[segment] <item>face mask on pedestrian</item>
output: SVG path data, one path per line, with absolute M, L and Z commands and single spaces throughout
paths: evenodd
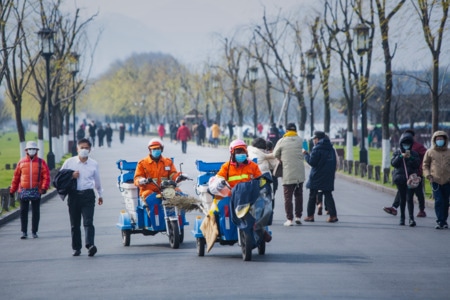
M 243 163 L 247 158 L 247 156 L 244 152 L 244 154 L 235 154 L 235 158 L 238 163 Z
M 28 149 L 27 152 L 30 157 L 34 157 L 36 155 L 37 151 L 36 149 Z
M 81 158 L 85 158 L 89 156 L 89 151 L 90 153 L 89 149 L 80 149 L 79 151 L 79 155 Z
M 151 155 L 155 158 L 159 158 L 161 155 L 161 150 L 159 149 L 152 149 L 151 151 Z
M 401 144 L 402 146 L 405 150 L 409 150 L 411 146 L 410 144 Z
M 436 140 L 436 144 L 439 148 L 440 147 L 444 146 L 445 142 L 444 140 Z

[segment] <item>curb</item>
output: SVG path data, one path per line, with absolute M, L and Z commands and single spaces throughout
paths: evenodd
M 14 208 L 13 210 L 5 213 L 0 217 L 0 227 L 13 220 L 19 217 L 20 215 L 20 208 Z M 56 189 L 54 189 L 41 197 L 41 204 L 46 202 L 48 200 L 56 195 L 57 193 Z

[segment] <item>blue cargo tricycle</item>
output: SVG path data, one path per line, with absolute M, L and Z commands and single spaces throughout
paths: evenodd
M 117 166 L 121 173 L 118 177 L 118 186 L 124 199 L 125 205 L 125 209 L 120 212 L 118 223 L 115 225 L 122 231 L 122 241 L 124 246 L 130 246 L 131 234 L 155 235 L 158 233 L 166 234 L 169 238 L 169 243 L 172 248 L 177 249 L 184 239 L 184 226 L 189 224 L 186 220 L 184 211 L 179 209 L 175 206 L 170 206 L 166 205 L 168 199 L 183 194 L 175 189 L 177 185 L 173 180 L 162 181 L 160 188 L 161 193 L 154 193 L 149 195 L 144 201 L 140 198 L 138 187 L 134 185 L 133 180 L 137 162 L 128 162 L 124 160 L 118 160 Z
M 272 218 L 271 189 L 269 184 L 271 179 L 270 174 L 266 174 L 262 177 L 258 179 L 253 179 L 258 181 L 258 191 L 257 196 L 248 203 L 248 205 L 240 206 L 236 201 L 235 197 L 224 197 L 219 200 L 211 194 L 208 188 L 208 181 L 212 177 L 219 171 L 223 163 L 221 162 L 205 162 L 197 160 L 196 163 L 197 169 L 201 172 L 197 179 L 196 191 L 202 203 L 202 209 L 206 217 L 198 217 L 195 222 L 194 228 L 191 232 L 197 242 L 197 252 L 198 256 L 204 256 L 208 240 L 203 233 L 201 228 L 206 219 L 214 218 L 213 222 L 217 228 L 217 238 L 208 245 L 209 251 L 212 247 L 211 243 L 218 243 L 221 245 L 233 245 L 236 243 L 241 246 L 243 261 L 250 261 L 252 258 L 252 250 L 257 248 L 260 255 L 265 255 L 266 243 L 264 239 L 264 232 L 271 235 L 267 225 L 271 224 Z M 266 183 L 261 186 L 259 184 L 262 179 Z

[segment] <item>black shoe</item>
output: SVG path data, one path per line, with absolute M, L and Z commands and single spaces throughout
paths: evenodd
M 403 219 L 401 219 L 399 223 L 400 226 L 404 226 L 405 224 L 405 220 Z
M 27 233 L 23 232 L 21 238 L 22 239 L 27 239 Z
M 97 249 L 95 245 L 93 245 L 89 247 L 88 252 L 88 256 L 92 257 L 93 256 L 96 254 L 97 250 Z
M 416 222 L 412 219 L 410 219 L 409 222 L 409 226 L 411 227 L 415 227 L 416 226 Z
M 80 256 L 81 252 L 80 250 L 74 250 L 72 255 L 75 256 Z
M 38 238 L 38 237 L 37 233 L 33 233 L 32 236 L 34 238 Z

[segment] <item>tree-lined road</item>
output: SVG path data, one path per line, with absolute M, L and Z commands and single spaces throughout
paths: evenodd
M 20 219 L 15 219 L 0 228 L 0 268 L 2 275 L 0 290 L 3 299 L 202 299 L 419 299 L 447 299 L 449 294 L 447 285 L 450 263 L 450 230 L 434 230 L 434 210 L 427 208 L 428 217 L 417 220 L 417 227 L 398 226 L 399 218 L 388 215 L 380 208 L 391 204 L 393 196 L 340 178 L 336 179 L 335 198 L 340 222 L 333 224 L 325 223 L 326 216 L 316 216 L 316 222 L 290 227 L 284 227 L 285 216 L 282 195 L 277 193 L 271 244 L 267 244 L 266 255 L 260 257 L 254 250 L 252 262 L 243 262 L 239 246 L 216 246 L 203 257 L 196 256 L 196 244 L 190 232 L 198 212 L 186 214 L 190 225 L 185 228 L 185 240 L 179 249 L 170 249 L 168 237 L 160 234 L 154 236 L 132 235 L 130 248 L 122 246 L 121 235 L 116 226 L 120 210 L 125 208 L 117 185 L 117 177 L 120 173 L 115 162 L 120 159 L 136 161 L 148 154 L 146 147 L 149 138 L 126 136 L 126 144 L 119 144 L 115 135 L 112 148 L 95 148 L 91 155 L 99 162 L 104 191 L 104 205 L 96 207 L 95 218 L 97 254 L 89 258 L 84 248 L 80 257 L 71 257 L 70 227 L 66 203 L 56 196 L 42 205 L 39 239 L 20 240 Z M 225 147 L 217 148 L 199 147 L 192 143 L 188 144 L 187 154 L 181 154 L 181 144 L 173 144 L 167 140 L 163 155 L 174 157 L 178 169 L 181 162 L 184 171 L 194 178 L 198 175 L 195 165 L 196 158 L 206 161 L 225 161 L 230 155 Z M 182 182 L 181 189 L 193 195 L 193 181 Z M 308 190 L 304 189 L 304 209 L 306 213 Z

